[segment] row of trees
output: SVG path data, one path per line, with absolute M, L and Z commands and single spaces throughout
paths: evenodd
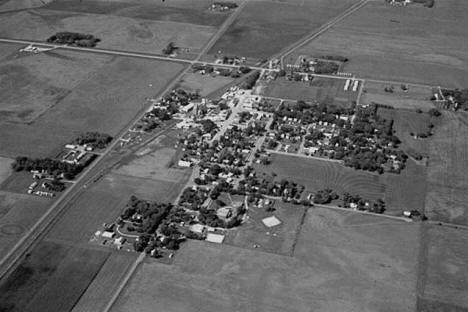
M 106 147 L 112 140 L 112 136 L 109 135 L 104 133 L 94 132 L 87 132 L 80 135 L 75 139 L 73 143 L 75 144 L 82 145 L 86 144 L 93 147 L 94 148 L 102 149 Z
M 98 42 L 101 40 L 97 38 L 90 34 L 84 34 L 72 32 L 59 32 L 54 35 L 48 38 L 47 41 L 48 43 L 65 44 L 73 45 L 81 47 L 95 47 Z

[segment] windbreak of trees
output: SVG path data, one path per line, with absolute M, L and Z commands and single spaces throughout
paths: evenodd
M 242 88 L 247 89 L 252 89 L 255 84 L 259 78 L 260 76 L 260 72 L 258 71 L 254 71 L 253 73 L 246 78 L 242 85 Z
M 48 43 L 67 44 L 82 47 L 95 47 L 97 43 L 101 41 L 100 39 L 96 38 L 90 34 L 84 34 L 72 32 L 59 32 L 54 35 L 48 38 L 47 41 Z
M 78 136 L 74 141 L 75 144 L 82 145 L 86 144 L 91 146 L 94 148 L 104 149 L 112 140 L 113 139 L 110 135 L 102 133 L 96 132 L 87 132 Z
M 40 171 L 44 170 L 53 175 L 56 176 L 63 174 L 65 179 L 72 179 L 78 174 L 82 171 L 86 164 L 72 164 L 49 158 L 37 159 L 25 157 L 20 156 L 16 158 L 14 163 L 12 165 L 13 170 L 18 172 L 21 171 L 27 171 L 36 170 Z

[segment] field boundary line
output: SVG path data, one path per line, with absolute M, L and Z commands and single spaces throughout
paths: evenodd
M 391 219 L 395 220 L 409 223 L 413 222 L 412 219 L 411 219 L 404 217 L 393 216 L 384 214 L 373 213 L 365 211 L 355 210 L 349 208 L 345 208 L 331 205 L 313 204 L 315 205 L 313 207 L 330 209 L 344 211 L 352 213 L 362 214 L 367 215 L 385 218 Z

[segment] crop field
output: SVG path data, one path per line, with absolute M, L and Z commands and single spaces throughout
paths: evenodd
M 167 85 L 169 79 L 177 74 L 183 67 L 178 64 L 123 57 L 104 58 L 104 64 L 98 65 L 91 60 L 88 64 L 96 69 L 77 71 L 78 79 L 72 78 L 67 81 L 75 67 L 83 66 L 79 58 L 69 65 L 57 66 L 56 70 L 43 69 L 43 67 L 55 67 L 56 58 L 67 57 L 75 58 L 80 53 L 60 51 L 52 55 L 36 55 L 31 57 L 43 57 L 44 63 L 38 71 L 42 74 L 34 77 L 29 83 L 33 84 L 43 76 L 50 77 L 50 85 L 56 85 L 71 91 L 59 103 L 49 109 L 37 118 L 30 124 L 8 123 L 0 123 L 0 143 L 2 156 L 13 157 L 24 155 L 38 157 L 55 156 L 60 146 L 68 142 L 79 133 L 86 131 L 98 131 L 115 135 L 143 108 L 146 102 L 145 98 L 155 95 Z M 19 81 L 25 77 L 21 74 L 13 77 Z M 67 70 L 71 73 L 61 77 L 60 73 Z M 15 93 L 12 88 L 5 94 Z M 56 82 L 63 78 L 64 82 Z M 30 85 L 26 83 L 25 90 Z M 41 92 L 46 89 L 42 86 Z
M 136 0 L 117 1 L 95 0 L 90 1 L 84 0 L 78 2 L 71 0 L 64 1 L 55 1 L 45 7 L 50 10 L 87 13 L 100 14 L 128 17 L 137 19 L 166 21 L 213 26 L 220 25 L 230 13 L 220 13 L 209 11 L 208 7 L 214 2 L 210 0 L 188 0 L 156 1 L 146 0 L 142 1 Z
M 426 213 L 430 219 L 440 220 L 444 221 L 464 224 L 468 224 L 468 203 L 467 198 L 468 182 L 468 178 L 466 174 L 466 169 L 468 165 L 468 142 L 466 139 L 468 135 L 468 115 L 462 112 L 458 113 L 450 112 L 445 111 L 443 115 L 441 123 L 431 140 L 429 146 L 428 185 L 426 201 Z
M 262 165 L 255 165 L 257 171 L 269 174 L 276 173 L 279 180 L 283 178 L 296 182 L 305 186 L 305 193 L 310 192 L 314 192 L 326 188 L 330 188 L 340 195 L 346 192 L 354 195 L 359 193 L 364 199 L 375 200 L 384 197 L 385 189 L 384 181 L 382 176 L 377 175 L 361 171 L 357 171 L 332 162 L 312 159 L 308 159 L 304 157 L 282 155 L 280 154 L 272 154 L 271 160 L 271 164 L 266 166 Z
M 468 298 L 465 294 L 468 281 L 468 272 L 466 264 L 468 261 L 468 251 L 466 247 L 466 242 L 468 238 L 468 234 L 466 231 L 436 226 L 429 226 L 426 238 L 428 243 L 427 258 L 427 264 L 425 273 L 426 279 L 421 305 L 427 309 L 421 311 L 468 311 Z
M 204 97 L 220 89 L 234 81 L 234 79 L 232 78 L 220 76 L 203 75 L 195 73 L 189 73 L 183 77 L 180 83 L 180 87 L 186 90 L 193 92 L 197 92 Z
M 109 254 L 103 251 L 75 248 L 50 242 L 41 242 L 20 264 L 18 268 L 14 271 L 0 287 L 0 303 L 2 311 L 10 311 L 61 312 L 70 311 L 89 285 L 106 260 Z
M 41 7 L 42 6 L 53 1 L 54 0 L 0 0 L 0 13 L 14 10 L 18 10 L 25 9 Z
M 298 206 L 286 203 L 276 202 L 274 208 L 276 209 L 272 212 L 268 212 L 263 208 L 249 207 L 248 214 L 248 219 L 239 227 L 228 232 L 225 241 L 226 245 L 227 244 L 250 249 L 253 249 L 255 244 L 257 250 L 267 252 L 285 255 L 292 255 L 294 246 L 306 209 L 302 206 Z M 269 228 L 262 223 L 262 219 L 273 215 L 281 221 L 280 225 Z
M 394 93 L 388 93 L 383 90 L 392 84 L 387 84 L 366 82 L 360 101 L 360 103 L 364 105 L 377 104 L 388 105 L 398 109 L 410 109 L 414 110 L 419 109 L 423 111 L 427 111 L 436 106 L 430 100 L 432 93 L 430 88 L 423 87 L 409 86 L 409 90 L 405 92 L 401 90 L 399 85 L 394 85 Z
M 0 157 L 0 186 L 11 173 L 12 172 L 11 165 L 14 161 L 13 159 L 6 158 Z
M 106 261 L 99 272 L 87 288 L 73 308 L 72 312 L 80 312 L 103 311 L 105 306 L 111 299 L 113 293 L 121 280 L 129 268 L 135 260 L 137 254 L 133 253 L 125 253 L 113 253 Z
M 351 0 L 346 0 L 342 1 L 310 1 L 296 2 L 254 1 L 249 2 L 233 24 L 229 27 L 227 31 L 217 42 L 209 52 L 211 56 L 221 51 L 222 54 L 235 55 L 251 59 L 257 60 L 265 58 L 281 51 L 284 47 L 297 41 L 301 38 L 318 28 L 327 21 L 345 10 L 356 1 Z
M 92 14 L 77 13 L 62 11 L 53 11 L 45 9 L 15 12 L 2 14 L 0 22 L 0 37 L 29 40 L 45 40 L 57 32 L 64 31 L 70 31 L 91 34 L 102 40 L 98 44 L 99 48 L 153 53 L 162 55 L 162 50 L 172 41 L 176 46 L 189 49 L 194 52 L 198 51 L 209 39 L 214 34 L 216 27 L 161 21 L 141 20 L 119 16 Z
M 414 311 L 415 261 L 417 250 L 415 246 L 417 238 L 416 225 L 389 221 L 381 222 L 379 218 L 367 216 L 362 222 L 350 215 L 318 209 L 309 209 L 296 249 L 294 257 L 278 255 L 256 250 L 246 249 L 197 241 L 190 241 L 182 247 L 171 266 L 155 263 L 147 263 L 141 266 L 113 308 L 113 312 L 136 310 L 143 312 L 158 310 L 170 312 L 195 311 L 363 311 L 384 311 L 391 303 L 392 311 Z M 394 280 L 402 281 L 396 287 Z
M 17 242 L 22 236 L 45 212 L 51 203 L 51 201 L 44 198 L 22 194 L 17 194 L 9 192 L 0 191 L 0 255 L 3 254 Z
M 354 73 L 361 77 L 397 81 L 403 81 L 462 88 L 468 85 L 468 55 L 466 51 L 468 47 L 468 43 L 465 39 L 468 35 L 468 30 L 465 18 L 468 14 L 468 3 L 463 0 L 438 1 L 431 10 L 420 5 L 413 5 L 402 8 L 393 7 L 382 1 L 372 1 L 362 8 L 307 45 L 291 54 L 292 59 L 301 54 L 334 55 L 341 55 L 351 59 L 345 67 L 344 71 Z
M 426 184 L 427 168 L 417 164 L 412 160 L 408 160 L 405 169 L 399 174 L 388 174 L 386 177 L 386 191 L 385 195 L 386 209 L 386 213 L 389 214 L 401 215 L 405 210 L 409 211 L 414 209 L 423 212 L 425 206 L 427 183 Z

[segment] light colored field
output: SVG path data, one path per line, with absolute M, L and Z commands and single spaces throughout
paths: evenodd
M 125 253 L 113 253 L 107 260 L 79 300 L 71 311 L 78 312 L 103 311 L 106 305 L 111 299 L 113 293 L 124 275 L 135 260 L 137 254 L 133 253 L 123 254 Z
M 137 272 L 113 308 L 114 312 L 137 310 L 142 312 L 158 310 L 170 312 L 199 311 L 213 312 L 244 311 L 331 311 L 414 311 L 415 299 L 413 293 L 415 285 L 416 232 L 417 226 L 411 224 L 390 222 L 370 217 L 361 222 L 348 215 L 317 209 L 307 216 L 294 258 L 245 249 L 190 240 L 176 256 L 174 264 L 170 266 L 156 263 L 145 263 Z
M 76 84 L 70 93 L 57 105 L 49 109 L 31 124 L 18 124 L 0 123 L 0 143 L 2 156 L 15 157 L 19 155 L 25 155 L 38 157 L 55 156 L 59 147 L 68 142 L 76 135 L 84 131 L 98 131 L 115 135 L 145 106 L 146 98 L 153 96 L 165 87 L 170 79 L 176 75 L 184 67 L 179 64 L 131 58 L 114 57 L 90 75 L 83 75 L 83 79 Z M 55 57 L 49 57 L 48 62 L 49 66 L 54 66 Z M 60 75 L 56 75 L 53 81 L 60 80 Z M 71 52 L 64 55 L 76 55 Z M 62 55 L 63 52 L 55 52 Z
M 299 233 L 301 223 L 303 217 L 306 212 L 304 207 L 278 202 L 275 205 L 275 211 L 271 212 L 266 212 L 264 208 L 256 208 L 250 206 L 247 214 L 248 218 L 241 226 L 229 231 L 224 242 L 227 244 L 254 250 L 254 245 L 258 246 L 256 250 L 285 255 L 292 255 L 296 238 Z M 281 221 L 280 225 L 270 228 L 266 227 L 262 222 L 263 219 L 272 215 L 276 216 Z
M 311 53 L 321 55 L 325 54 L 342 55 L 348 57 L 351 61 L 345 66 L 345 71 L 355 73 L 359 76 L 389 80 L 422 83 L 455 87 L 465 87 L 468 83 L 468 56 L 466 52 L 468 48 L 468 42 L 463 39 L 468 36 L 466 24 L 466 17 L 468 13 L 468 3 L 463 0 L 446 0 L 440 1 L 431 9 L 425 8 L 421 5 L 414 5 L 403 8 L 398 8 L 390 6 L 383 1 L 371 1 L 363 8 L 359 10 L 303 48 L 295 51 L 294 55 Z
M 2 254 L 12 247 L 25 233 L 43 214 L 51 203 L 49 199 L 26 195 L 0 191 L 0 254 Z
M 0 0 L 0 12 L 4 12 L 14 10 L 19 10 L 24 9 L 35 8 L 43 6 L 48 3 L 52 2 L 54 0 Z
M 218 76 L 214 77 L 209 75 L 205 75 L 190 73 L 183 77 L 180 83 L 180 87 L 186 90 L 189 90 L 193 92 L 197 91 L 202 96 L 206 96 L 234 81 L 234 79 L 227 77 Z
M 254 165 L 258 171 L 270 174 L 273 172 L 277 174 L 277 180 L 284 178 L 305 186 L 305 193 L 310 192 L 314 192 L 326 188 L 330 188 L 340 195 L 346 192 L 355 195 L 359 194 L 366 199 L 373 200 L 383 198 L 385 191 L 385 186 L 382 181 L 383 177 L 378 175 L 373 174 L 348 168 L 336 163 L 318 160 L 278 154 L 272 154 L 271 160 L 271 164 L 267 166 L 259 165 Z
M 360 103 L 369 105 L 374 103 L 386 105 L 389 105 L 397 109 L 420 109 L 424 111 L 427 111 L 436 106 L 433 103 L 430 99 L 432 95 L 430 88 L 426 88 L 411 86 L 410 87 L 408 92 L 404 92 L 400 89 L 400 85 L 394 85 L 395 89 L 394 93 L 386 93 L 383 88 L 391 86 L 390 84 L 372 83 L 368 83 L 366 82 L 363 93 L 361 97 Z
M 428 230 L 427 238 L 428 245 L 426 280 L 423 298 L 432 301 L 431 305 L 437 302 L 436 308 L 428 309 L 423 311 L 466 311 L 468 308 L 468 298 L 466 295 L 466 286 L 468 283 L 468 272 L 466 264 L 468 261 L 468 251 L 466 247 L 466 243 L 468 239 L 468 234 L 466 231 L 453 229 L 445 227 L 431 226 Z M 442 305 L 437 308 L 441 303 Z
M 17 39 L 44 41 L 57 32 L 64 31 L 70 31 L 91 34 L 102 40 L 97 46 L 101 48 L 162 54 L 162 49 L 166 47 L 169 42 L 174 42 L 176 46 L 187 48 L 195 52 L 204 45 L 215 31 L 214 27 L 158 21 L 141 20 L 119 16 L 95 14 L 82 14 L 41 9 L 30 11 L 25 11 L 3 14 L 0 23 L 0 36 Z
M 14 161 L 13 159 L 6 158 L 0 157 L 0 186 L 11 173 L 12 172 L 11 165 Z
M 464 224 L 468 223 L 468 206 L 467 202 L 468 178 L 466 174 L 466 169 L 468 166 L 468 140 L 466 139 L 468 135 L 468 114 L 461 112 L 444 112 L 442 124 L 437 130 L 430 143 L 430 154 L 428 171 L 428 187 L 426 201 L 426 213 L 430 219 L 434 219 L 439 220 Z
M 318 28 L 328 20 L 338 15 L 357 1 L 352 0 L 333 1 L 326 2 L 322 1 L 285 2 L 263 1 L 250 1 L 235 21 L 228 29 L 224 35 L 220 38 L 209 52 L 212 56 L 220 51 L 224 54 L 242 56 L 255 60 L 265 58 L 273 54 L 277 53 L 282 49 L 298 40 L 309 33 Z
M 88 242 L 100 225 L 105 222 L 114 222 L 123 210 L 131 195 L 134 195 L 140 198 L 150 200 L 155 200 L 162 203 L 174 201 L 177 196 L 186 183 L 181 182 L 178 183 L 161 180 L 143 179 L 115 174 L 109 174 L 74 201 L 63 216 L 56 222 L 47 235 L 48 238 L 57 239 L 73 242 Z

